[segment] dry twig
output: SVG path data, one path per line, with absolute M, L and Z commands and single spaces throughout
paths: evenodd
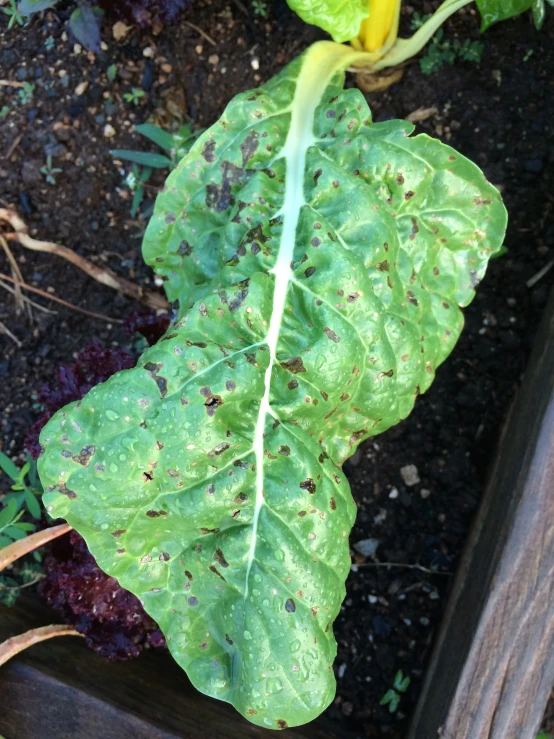
M 74 629 L 72 626 L 63 624 L 56 624 L 32 629 L 24 633 L 8 639 L 0 645 L 0 666 L 4 664 L 10 659 L 27 648 L 37 643 L 57 636 L 72 635 L 83 637 L 83 635 Z
M 430 574 L 435 575 L 450 576 L 454 573 L 446 571 L 437 571 L 426 568 L 418 564 L 397 563 L 391 562 L 367 562 L 363 563 L 352 563 L 352 567 L 397 567 L 401 568 L 414 569 Z
M 184 25 L 186 25 L 194 30 L 202 36 L 206 40 L 215 47 L 217 45 L 215 41 L 204 31 L 200 28 L 194 24 L 188 21 L 184 21 Z
M 0 243 L 5 252 L 11 267 L 13 276 L 15 279 L 19 280 L 19 282 L 24 284 L 23 276 L 6 240 L 0 235 Z M 25 303 L 24 303 L 20 285 L 16 285 L 14 292 L 16 307 L 16 314 L 18 315 L 25 309 Z M 32 320 L 32 313 L 29 306 L 27 306 L 29 319 Z
M 27 225 L 14 210 L 0 207 L 0 220 L 8 224 L 15 233 L 7 235 L 7 239 L 16 239 L 24 247 L 34 251 L 51 253 L 60 256 L 74 264 L 95 280 L 124 294 L 151 308 L 164 310 L 168 310 L 168 301 L 157 292 L 138 285 L 120 277 L 109 268 L 101 268 L 80 256 L 67 247 L 51 242 L 36 240 L 29 235 Z
M 59 303 L 74 310 L 94 318 L 100 319 L 108 322 L 122 324 L 122 320 L 93 312 L 82 308 L 40 289 L 18 281 L 0 272 L 0 278 L 19 285 L 25 289 L 31 291 L 44 297 Z
M 6 326 L 1 320 L 0 323 L 0 329 L 15 342 L 19 349 L 20 348 L 22 347 L 22 343 Z
M 47 308 L 32 300 L 25 295 L 22 294 L 22 300 L 38 310 L 53 315 L 57 315 L 57 311 L 54 311 Z M 2 288 L 11 294 L 15 295 L 16 289 L 11 287 L 0 280 L 0 288 Z
M 14 80 L 0 79 L 0 87 L 3 86 L 8 87 L 19 88 L 23 88 L 24 86 L 24 82 L 16 81 Z

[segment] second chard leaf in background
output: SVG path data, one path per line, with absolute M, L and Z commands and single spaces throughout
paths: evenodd
M 458 306 L 468 305 L 491 257 L 500 250 L 507 219 L 499 195 L 473 163 L 426 134 L 410 138 L 414 126 L 402 120 L 375 123 L 359 90 L 343 90 L 343 69 L 352 64 L 352 49 L 321 41 L 261 88 L 237 96 L 216 124 L 205 132 L 168 179 L 145 237 L 144 257 L 164 280 L 169 299 L 179 301 L 179 315 L 162 340 L 144 353 L 135 369 L 120 372 L 56 414 L 42 432 L 39 469 L 46 491 L 44 502 L 52 516 L 66 519 L 83 536 L 99 565 L 139 598 L 165 634 L 170 651 L 199 690 L 233 704 L 251 722 L 276 730 L 310 721 L 332 701 L 335 692 L 333 624 L 343 599 L 350 563 L 348 538 L 356 510 L 341 466 L 364 438 L 380 433 L 406 416 L 454 345 L 464 322 Z

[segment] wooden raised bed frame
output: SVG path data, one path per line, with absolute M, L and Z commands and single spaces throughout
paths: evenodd
M 504 428 L 489 482 L 462 559 L 407 739 L 534 739 L 554 680 L 554 298 L 552 294 L 537 336 L 528 367 Z M 68 636 L 40 644 L 19 655 L 0 670 L 0 734 L 7 739 L 224 739 L 269 736 L 269 732 L 247 723 L 231 707 L 196 692 L 180 669 L 167 654 L 148 652 L 133 662 L 106 664 L 79 640 Z M 0 614 L 0 640 L 56 619 L 38 599 L 26 596 Z M 319 739 L 346 738 L 351 735 L 322 718 L 307 726 L 281 732 L 280 736 Z

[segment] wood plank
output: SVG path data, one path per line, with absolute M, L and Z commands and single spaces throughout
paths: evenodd
M 530 362 L 503 431 L 488 487 L 466 546 L 409 734 L 409 739 L 535 739 L 554 678 L 554 293 L 550 300 L 536 338 Z
M 86 647 L 83 640 L 75 637 L 61 637 L 34 646 L 17 656 L 0 669 L 0 734 L 7 739 L 184 739 L 244 739 L 275 736 L 274 732 L 259 728 L 243 719 L 230 705 L 212 699 L 198 692 L 168 653 L 161 650 L 148 650 L 137 659 L 126 662 L 108 663 Z M 35 597 L 23 595 L 11 609 L 3 608 L 0 612 L 0 641 L 30 628 L 58 621 L 56 615 Z M 280 732 L 279 736 L 288 739 L 348 739 L 349 735 L 320 718 L 308 726 Z

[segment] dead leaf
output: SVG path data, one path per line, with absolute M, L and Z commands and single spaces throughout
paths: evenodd
M 437 115 L 438 111 L 437 107 L 430 107 L 426 108 L 419 108 L 411 113 L 405 117 L 405 120 L 415 123 L 424 121 Z
M 371 73 L 367 71 L 359 71 L 356 75 L 356 83 L 362 92 L 380 92 L 385 90 L 390 86 L 400 81 L 404 72 L 404 67 L 387 69 L 377 73 Z

